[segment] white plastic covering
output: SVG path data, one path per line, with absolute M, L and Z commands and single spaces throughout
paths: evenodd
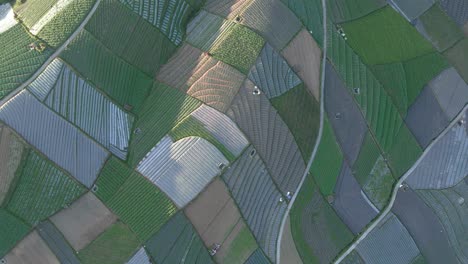
M 206 140 L 198 137 L 189 137 L 173 142 L 169 136 L 165 136 L 146 156 L 137 166 L 137 170 L 161 189 L 171 198 L 178 207 L 183 207 L 198 195 L 213 178 L 221 173 L 220 164 L 228 165 L 228 161 L 218 149 Z
M 0 5 L 0 34 L 8 30 L 14 26 L 18 23 L 15 19 L 13 10 L 10 4 L 8 3 L 6 4 Z

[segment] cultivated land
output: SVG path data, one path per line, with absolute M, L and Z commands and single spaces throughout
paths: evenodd
M 7 127 L 1 124 L 0 125 L 0 164 L 3 164 L 0 167 L 0 206 L 5 200 L 10 190 L 10 186 L 14 183 L 16 172 L 20 165 L 25 147 L 18 137 Z
M 102 202 L 90 192 L 88 192 L 68 207 L 50 218 L 53 223 L 60 231 L 76 251 L 80 251 L 96 238 L 118 219 L 117 217 L 108 210 Z
M 33 231 L 5 256 L 4 259 L 7 263 L 43 263 L 58 264 L 60 263 L 56 257 L 47 245 L 39 235 L 36 231 Z

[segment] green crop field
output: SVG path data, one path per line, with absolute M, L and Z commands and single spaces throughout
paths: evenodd
M 28 0 L 23 3 L 20 1 L 15 1 L 13 7 L 14 11 L 17 15 L 19 20 L 23 22 L 29 29 L 40 20 L 42 16 L 46 14 L 54 4 L 58 3 L 58 0 Z M 11 2 L 9 1 L 1 1 L 4 2 Z
M 4 256 L 9 250 L 15 246 L 17 242 L 21 240 L 29 231 L 30 227 L 6 210 L 0 207 L 0 256 Z
M 170 135 L 174 142 L 187 137 L 194 136 L 202 138 L 208 141 L 216 147 L 230 162 L 234 161 L 236 157 L 220 142 L 204 127 L 203 123 L 199 121 L 195 118 L 191 116 L 188 116 L 183 120 L 169 132 L 169 136 Z
M 169 218 L 175 213 L 177 209 L 167 196 L 148 180 L 135 172 L 131 172 L 127 179 L 117 192 L 106 203 L 109 208 L 119 216 L 121 220 L 125 222 L 135 233 L 141 242 L 146 241 L 153 234 L 160 229 Z M 111 177 L 114 175 L 106 174 L 101 177 Z M 128 171 L 128 169 L 123 170 Z
M 391 195 L 395 181 L 396 181 L 392 175 L 388 167 L 383 158 L 380 156 L 375 163 L 362 189 L 377 208 L 381 210 L 387 205 Z
M 95 184 L 98 188 L 96 192 L 95 191 L 96 196 L 100 198 L 105 204 L 120 190 L 121 186 L 125 183 L 128 178 L 134 171 L 117 158 L 113 156 L 111 156 L 104 166 L 99 175 Z
M 465 37 L 465 38 L 460 41 L 452 47 L 444 52 L 444 55 L 451 64 L 456 68 L 458 72 L 464 80 L 468 83 L 468 38 Z
M 224 257 L 222 263 L 238 263 L 238 259 L 244 256 L 246 253 L 254 251 L 254 249 L 258 247 L 256 242 L 249 229 L 245 225 L 237 235 L 235 239 L 231 244 L 228 250 L 228 252 Z
M 70 37 L 87 15 L 90 11 L 96 0 L 81 0 L 77 1 L 73 1 L 59 13 L 48 23 L 44 27 L 38 34 L 38 38 L 39 37 L 47 42 L 51 46 L 55 48 L 59 47 L 64 41 Z
M 263 38 L 251 30 L 243 26 L 236 24 L 228 34 L 217 44 L 209 51 L 214 57 L 224 62 L 233 66 L 243 73 L 247 75 L 251 67 L 255 62 L 265 42 L 264 42 Z
M 377 145 L 374 141 L 370 133 L 368 132 L 365 137 L 360 150 L 358 157 L 352 167 L 352 170 L 354 175 L 361 186 L 364 186 L 376 161 L 380 155 L 380 151 Z
M 146 100 L 141 110 L 138 114 L 139 117 L 135 125 L 139 132 L 133 135 L 130 142 L 129 153 L 129 163 L 134 167 L 170 130 L 202 104 L 201 102 L 171 87 L 161 84 L 155 83 L 152 91 Z
M 85 28 L 89 32 L 98 40 L 112 52 L 150 76 L 154 76 L 156 72 L 163 63 L 166 63 L 169 58 L 175 51 L 176 47 L 161 31 L 117 0 L 104 0 L 99 6 L 97 10 Z
M 458 41 L 463 38 L 463 32 L 458 26 L 441 8 L 438 4 L 434 4 L 432 7 L 419 17 L 419 20 L 423 27 L 425 32 L 433 44 L 439 51 L 443 51 L 452 46 Z
M 330 9 L 332 17 L 334 23 L 340 23 L 359 18 L 364 16 L 370 13 L 383 7 L 387 4 L 385 0 L 328 0 L 329 9 Z
M 397 108 L 401 115 L 405 117 L 409 106 L 413 103 L 426 84 L 449 66 L 445 58 L 436 52 L 434 52 L 411 59 L 407 61 L 373 66 L 372 69 L 376 77 L 381 83 Z
M 280 0 L 288 7 L 289 7 L 302 22 L 308 30 L 309 30 L 319 46 L 323 46 L 323 20 L 322 7 L 321 0 Z
M 429 53 L 433 51 L 432 45 L 422 37 L 416 29 L 408 23 L 405 19 L 389 6 L 388 6 L 369 15 L 342 25 L 347 36 L 350 45 L 367 65 L 382 64 L 403 61 Z
M 276 109 L 293 134 L 301 152 L 303 159 L 307 162 L 313 150 L 318 132 L 320 118 L 319 113 L 319 103 L 308 92 L 304 86 L 304 84 L 300 84 L 282 95 L 271 99 L 271 103 Z
M 141 109 L 143 102 L 147 97 L 152 85 L 152 79 L 148 76 L 112 53 L 87 31 L 83 30 L 72 42 L 68 47 L 60 56 L 91 83 L 114 99 L 122 106 L 129 105 L 133 107 L 132 111 L 137 112 Z
M 87 190 L 73 179 L 62 171 L 57 168 L 54 164 L 34 152 L 30 152 L 16 188 L 7 206 L 9 210 L 25 220 L 30 224 L 35 225 L 46 218 L 50 216 L 65 206 L 69 205 Z
M 36 43 L 37 46 L 41 41 L 30 36 L 29 34 L 21 24 L 19 24 L 0 34 L 0 98 L 4 97 L 17 87 L 28 79 L 47 59 L 52 53 L 52 49 L 47 48 L 41 52 L 36 50 L 31 50 L 28 46 L 32 43 Z
M 313 176 L 322 194 L 327 196 L 333 194 L 335 184 L 340 172 L 343 156 L 335 138 L 333 130 L 328 120 L 325 117 L 324 121 L 322 138 L 312 165 L 310 169 L 310 172 Z
M 391 148 L 388 152 L 388 158 L 390 166 L 395 177 L 399 178 L 413 165 L 420 156 L 422 154 L 422 150 L 418 143 L 412 134 L 407 127 L 403 124 L 395 136 L 395 141 Z
M 296 200 L 290 212 L 291 222 L 291 230 L 298 252 L 304 263 L 329 263 L 339 251 L 340 251 L 353 240 L 353 235 L 330 206 L 320 194 L 314 181 L 312 175 L 309 174 L 300 190 Z
M 78 256 L 83 264 L 104 264 L 125 263 L 134 253 L 138 248 L 140 244 L 137 238 L 127 226 L 121 222 L 118 222 L 110 227 L 95 240 L 82 250 L 79 252 Z

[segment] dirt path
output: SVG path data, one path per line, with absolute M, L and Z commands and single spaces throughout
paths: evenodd
M 78 27 L 73 33 L 44 63 L 29 79 L 2 99 L 0 101 L 0 107 L 2 106 L 9 100 L 21 91 L 37 78 L 42 72 L 54 59 L 60 55 L 60 54 L 69 44 L 81 31 L 91 18 L 97 9 L 101 1 L 102 0 L 97 0 L 93 7 L 85 18 Z
M 322 0 L 323 24 L 324 37 L 323 38 L 322 66 L 320 90 L 320 122 L 319 131 L 315 145 L 313 151 L 303 175 L 302 179 L 291 200 L 288 206 L 285 214 L 282 221 L 277 243 L 276 263 L 281 263 L 281 243 L 283 239 L 284 228 L 287 222 L 288 216 L 294 202 L 308 174 L 310 168 L 317 152 L 318 147 L 320 143 L 323 131 L 324 107 L 324 97 L 325 77 L 325 73 L 327 54 L 327 17 L 326 0 Z

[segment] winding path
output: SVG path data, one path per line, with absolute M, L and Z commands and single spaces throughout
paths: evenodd
M 88 14 L 78 27 L 60 47 L 53 53 L 35 73 L 26 81 L 2 99 L 0 101 L 0 107 L 4 105 L 8 101 L 16 95 L 36 79 L 53 60 L 58 56 L 81 31 L 91 18 L 97 9 L 102 0 L 97 0 L 96 2 Z
M 385 217 L 390 211 L 394 204 L 399 187 L 417 167 L 419 164 L 432 148 L 444 135 L 450 131 L 454 124 L 458 122 L 458 121 L 468 109 L 468 104 L 463 109 L 444 130 L 436 139 L 432 141 L 419 158 L 414 164 L 399 180 L 394 187 L 390 201 L 383 212 L 379 216 L 359 237 L 354 243 L 349 246 L 349 248 L 340 255 L 339 255 L 334 263 L 337 264 L 344 260 L 344 258 L 354 250 L 360 242 L 364 240 L 369 234 Z
M 281 245 L 282 237 L 284 232 L 284 228 L 290 211 L 305 180 L 308 174 L 314 160 L 318 147 L 320 143 L 323 131 L 324 107 L 324 98 L 325 76 L 325 68 L 327 57 L 327 17 L 326 0 L 322 0 L 323 24 L 323 34 L 322 66 L 320 92 L 320 122 L 319 131 L 315 145 L 311 156 L 308 162 L 301 181 L 300 182 L 289 203 L 286 211 L 282 220 L 279 234 L 277 242 L 277 246 L 276 263 L 280 263 Z

